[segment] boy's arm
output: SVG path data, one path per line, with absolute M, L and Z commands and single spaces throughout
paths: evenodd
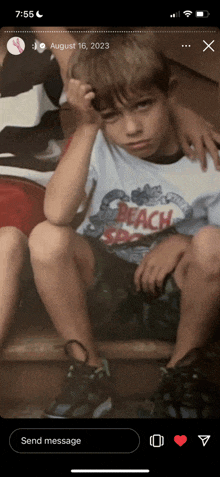
M 52 223 L 58 225 L 67 225 L 71 223 L 77 211 L 80 204 L 85 196 L 85 186 L 88 174 L 91 153 L 96 136 L 101 124 L 101 119 L 91 106 L 91 100 L 95 97 L 89 85 L 83 84 L 77 80 L 71 80 L 69 84 L 68 95 L 78 112 L 78 126 L 74 134 L 71 142 L 66 152 L 57 167 L 55 172 L 47 186 L 46 191 L 44 205 L 44 213 L 47 219 Z
M 137 291 L 143 290 L 144 292 L 148 292 L 156 296 L 162 293 L 164 282 L 167 276 L 173 272 L 191 241 L 191 236 L 180 234 L 175 234 L 167 238 L 154 247 L 155 248 L 145 255 L 143 259 L 137 268 L 134 275 L 134 281 Z

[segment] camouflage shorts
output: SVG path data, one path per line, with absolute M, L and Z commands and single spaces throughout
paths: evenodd
M 136 339 L 140 338 L 164 340 L 174 342 L 176 338 L 176 334 L 179 322 L 180 312 L 180 292 L 172 276 L 166 282 L 163 294 L 158 298 L 154 299 L 144 292 L 136 292 L 134 284 L 134 275 L 137 265 L 126 261 L 119 257 L 114 253 L 110 253 L 105 245 L 99 240 L 92 237 L 85 237 L 92 249 L 95 257 L 95 285 L 89 289 L 87 295 L 87 303 L 94 334 L 99 339 L 123 339 Z

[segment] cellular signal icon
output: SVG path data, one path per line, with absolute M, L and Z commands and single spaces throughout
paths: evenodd
M 173 18 L 176 17 L 180 17 L 180 11 L 177 12 L 172 14 L 169 16 Z

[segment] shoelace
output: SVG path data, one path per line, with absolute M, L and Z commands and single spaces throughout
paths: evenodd
M 69 358 L 69 351 L 68 349 L 70 345 L 75 344 L 79 345 L 84 352 L 85 354 L 85 360 L 83 361 L 76 360 L 75 358 L 72 358 L 75 364 L 71 365 L 69 369 L 69 372 L 67 376 L 72 378 L 77 376 L 77 374 L 81 373 L 83 368 L 87 365 L 89 358 L 89 354 L 87 350 L 82 343 L 77 340 L 70 340 L 65 344 L 64 349 L 65 353 Z M 97 368 L 91 368 L 91 374 L 88 373 L 88 369 L 85 373 L 85 378 L 88 377 L 93 380 L 98 374 L 100 378 L 103 376 L 103 373 L 106 373 L 107 376 L 110 376 L 110 371 L 109 369 L 107 360 L 104 358 L 102 358 L 102 362 L 103 364 L 101 367 Z M 72 371 L 74 371 L 75 376 L 74 377 Z
M 83 366 L 88 363 L 89 358 L 89 354 L 87 350 L 82 343 L 77 340 L 70 340 L 65 343 L 64 348 L 65 353 L 69 358 L 70 356 L 70 354 L 68 349 L 70 345 L 75 344 L 79 345 L 85 354 L 85 360 L 81 362 L 73 358 L 73 360 L 77 362 L 80 366 L 80 364 Z

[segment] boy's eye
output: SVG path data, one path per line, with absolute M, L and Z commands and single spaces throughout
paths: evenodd
M 102 119 L 107 122 L 114 122 L 119 117 L 120 113 L 117 111 L 108 111 L 110 112 L 101 113 Z
M 118 120 L 118 118 L 124 113 L 119 110 L 108 110 L 110 111 L 105 111 L 101 112 L 101 116 L 104 121 L 107 122 L 112 123 Z M 148 109 L 154 102 L 154 100 L 152 99 L 148 99 L 140 101 L 139 101 L 129 108 L 131 112 L 132 111 L 139 111 Z
M 140 102 L 135 105 L 135 109 L 141 110 L 142 109 L 146 109 L 152 105 L 153 103 L 153 99 L 146 99 L 148 100 L 144 100 Z

